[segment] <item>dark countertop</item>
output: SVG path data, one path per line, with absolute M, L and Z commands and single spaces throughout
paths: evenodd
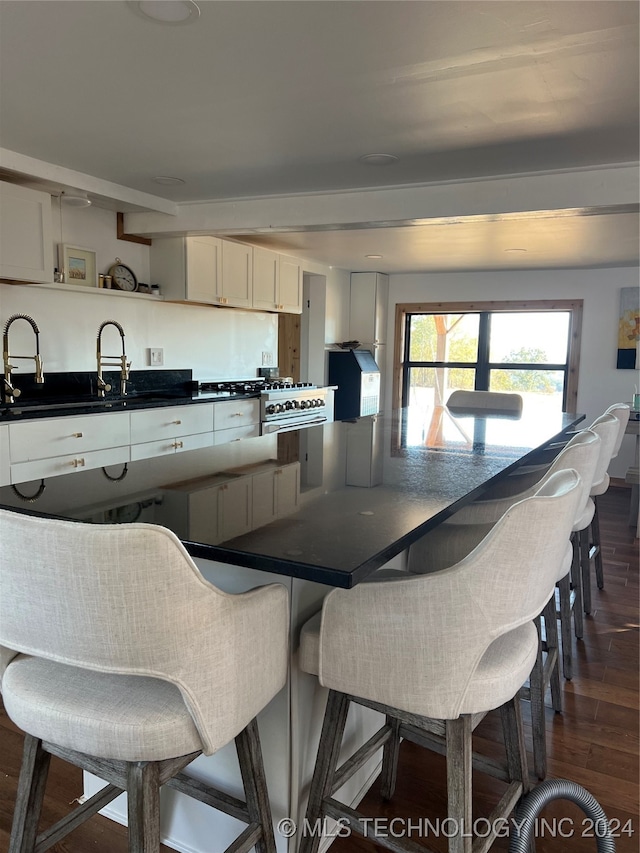
M 65 417 L 71 415 L 100 414 L 114 412 L 167 407 L 219 401 L 244 399 L 260 396 L 256 394 L 202 393 L 196 392 L 180 395 L 165 394 L 158 392 L 149 394 L 132 394 L 131 396 L 107 399 L 83 400 L 74 400 L 37 404 L 32 402 L 21 404 L 19 400 L 12 404 L 0 404 L 0 423 L 12 423 L 42 418 L 57 417 Z
M 352 587 L 502 477 L 585 418 L 574 414 L 525 414 L 518 420 L 496 417 L 455 417 L 447 412 L 437 428 L 425 423 L 426 416 L 411 409 L 351 421 L 330 423 L 277 436 L 273 435 L 131 463 L 111 469 L 76 471 L 44 481 L 0 488 L 0 505 L 21 511 L 93 522 L 142 521 L 162 524 L 174 530 L 194 557 L 238 565 L 341 587 Z M 297 509 L 239 537 L 220 542 L 213 522 L 209 538 L 207 518 L 221 519 L 219 484 L 249 475 L 292 464 L 299 464 L 301 485 Z M 192 537 L 197 510 L 197 535 Z M 367 479 L 377 469 L 382 475 Z M 28 497 L 41 493 L 32 503 Z M 256 502 L 254 516 L 261 510 Z M 369 487 L 362 482 L 378 483 Z

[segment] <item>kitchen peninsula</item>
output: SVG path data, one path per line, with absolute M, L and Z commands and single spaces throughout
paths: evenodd
M 418 420 L 409 409 L 350 421 L 330 423 L 281 435 L 268 435 L 167 456 L 0 488 L 0 504 L 20 511 L 49 514 L 93 523 L 145 521 L 166 525 L 178 534 L 208 580 L 230 593 L 279 580 L 288 587 L 291 599 L 291 667 L 288 684 L 259 717 L 274 819 L 301 818 L 316 751 L 325 693 L 314 678 L 299 671 L 296 663 L 298 630 L 318 608 L 331 586 L 352 587 L 385 563 L 403 566 L 403 554 L 411 543 L 485 489 L 580 421 L 582 415 L 524 415 L 521 419 L 458 417 L 445 413 L 443 428 L 431 445 L 426 447 Z M 220 849 L 233 838 L 234 822 L 168 790 L 174 801 L 164 812 L 163 837 L 179 851 L 210 851 L 212 837 Z M 215 780 L 234 794 L 239 790 L 233 751 L 226 748 L 210 758 L 199 757 L 188 772 Z M 376 727 L 377 714 L 361 708 L 349 723 L 349 745 L 355 748 L 365 741 Z M 377 769 L 376 756 L 350 781 L 345 800 L 355 801 L 369 785 Z M 105 812 L 119 821 L 127 814 L 119 798 Z M 278 851 L 295 851 L 297 840 L 277 836 Z M 86 789 L 91 795 L 99 786 L 93 777 L 86 777 Z

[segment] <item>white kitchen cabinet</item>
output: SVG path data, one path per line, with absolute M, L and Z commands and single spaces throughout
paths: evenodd
M 346 447 L 346 485 L 367 488 L 382 484 L 383 464 L 383 443 L 382 426 L 377 415 L 360 418 L 353 423 L 347 424 Z
M 253 510 L 252 529 L 256 529 L 295 511 L 298 507 L 300 488 L 300 464 L 296 462 L 288 465 L 272 468 L 252 476 Z
M 218 508 L 218 532 L 220 541 L 225 541 L 248 532 L 252 529 L 252 483 L 250 477 L 241 477 L 230 480 L 219 487 Z
M 0 181 L 0 279 L 33 282 L 53 282 L 53 246 L 51 196 L 47 193 Z
M 150 252 L 151 282 L 159 284 L 163 297 L 168 300 L 201 302 L 207 304 L 219 304 L 222 297 L 222 242 L 219 238 L 208 236 L 186 237 L 164 238 L 154 240 Z
M 131 461 L 206 447 L 213 445 L 213 404 L 205 403 L 182 406 L 176 406 L 136 411 L 131 413 Z
M 9 429 L 8 425 L 0 425 L 0 486 L 8 485 L 11 481 L 10 476 L 9 438 Z
M 253 307 L 268 311 L 284 313 L 302 313 L 302 268 L 299 260 L 292 258 L 258 247 L 253 248 Z
M 280 255 L 280 268 L 278 301 L 277 310 L 286 313 L 302 313 L 303 292 L 302 271 L 302 265 L 298 259 Z
M 51 458 L 67 455 L 80 456 L 89 452 L 116 447 L 127 448 L 127 456 L 122 460 L 127 462 L 130 440 L 129 412 L 107 414 L 85 415 L 37 419 L 21 423 L 9 423 L 9 444 L 11 465 L 32 460 Z
M 106 415 L 86 415 L 56 418 L 47 418 L 8 425 L 8 440 L 11 482 L 15 484 L 38 478 L 51 477 L 62 474 L 130 461 L 130 433 L 128 413 L 114 413 Z
M 374 348 L 386 345 L 386 337 L 388 310 L 388 275 L 380 273 L 369 272 L 365 273 L 352 273 L 350 279 L 350 313 L 349 334 L 350 340 L 358 340 L 363 348 L 371 349 L 375 359 L 380 367 L 380 363 Z
M 245 438 L 258 437 L 260 433 L 260 402 L 256 399 L 246 399 L 248 400 L 225 401 L 213 404 L 213 421 L 214 427 L 213 442 L 216 446 Z
M 222 244 L 222 270 L 221 289 L 217 303 L 230 307 L 242 307 L 249 308 L 253 307 L 253 250 L 251 246 L 224 240 Z

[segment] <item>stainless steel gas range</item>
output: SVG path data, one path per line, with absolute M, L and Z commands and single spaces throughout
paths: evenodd
M 333 419 L 333 387 L 319 387 L 309 383 L 296 383 L 283 379 L 257 379 L 200 383 L 200 391 L 221 393 L 230 396 L 260 396 L 261 435 L 280 433 L 322 424 Z

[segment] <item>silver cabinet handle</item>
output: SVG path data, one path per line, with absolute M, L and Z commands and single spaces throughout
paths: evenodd
M 84 437 L 82 432 L 75 432 L 77 433 L 73 433 L 73 437 L 80 438 Z
M 84 457 L 79 459 L 75 459 L 70 462 L 71 466 L 75 468 L 82 467 L 86 466 L 85 465 L 85 461 Z

